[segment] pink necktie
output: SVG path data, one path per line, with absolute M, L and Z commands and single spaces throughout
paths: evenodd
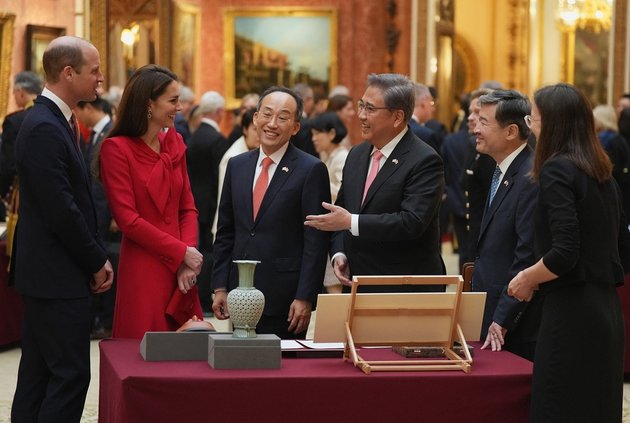
M 380 159 L 384 156 L 383 155 L 380 150 L 376 150 L 372 156 L 372 165 L 369 173 L 366 180 L 363 196 L 362 205 L 364 201 L 369 188 L 373 182 L 379 170 Z
M 269 182 L 269 175 L 268 171 L 270 166 L 273 162 L 269 157 L 265 157 L 262 161 L 262 169 L 260 174 L 255 184 L 253 192 L 253 216 L 255 220 L 263 199 Z

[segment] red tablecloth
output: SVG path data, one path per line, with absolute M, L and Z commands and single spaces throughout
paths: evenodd
M 23 306 L 21 296 L 15 291 L 13 287 L 9 287 L 7 283 L 7 266 L 8 260 L 6 254 L 6 241 L 1 241 L 0 244 L 0 346 L 10 344 L 21 340 L 21 329 L 23 314 Z
M 154 422 L 281 422 L 293 419 L 298 422 L 344 422 L 349 421 L 370 422 L 506 422 L 515 423 L 528 421 L 532 364 L 508 352 L 494 353 L 476 348 L 471 374 L 458 371 L 436 372 L 378 372 L 367 375 L 340 358 L 283 358 L 281 370 L 214 370 L 205 362 L 144 362 L 139 352 L 139 342 L 128 340 L 105 340 L 100 343 L 100 382 L 99 423 Z

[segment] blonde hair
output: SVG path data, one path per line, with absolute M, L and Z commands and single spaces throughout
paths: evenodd
M 597 105 L 593 110 L 595 125 L 598 130 L 611 130 L 615 132 L 618 132 L 617 116 L 614 108 L 610 105 Z

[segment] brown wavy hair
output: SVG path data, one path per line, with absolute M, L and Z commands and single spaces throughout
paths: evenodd
M 533 179 L 538 180 L 542 168 L 546 161 L 558 155 L 564 156 L 572 162 L 580 169 L 600 183 L 607 181 L 611 178 L 612 170 L 612 164 L 597 137 L 592 109 L 590 103 L 583 93 L 570 84 L 562 83 L 540 88 L 534 95 L 534 102 L 540 114 L 540 134 L 537 141 L 536 150 L 532 173 Z

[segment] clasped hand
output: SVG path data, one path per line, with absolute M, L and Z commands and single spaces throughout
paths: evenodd
M 99 271 L 93 274 L 93 278 L 91 284 L 90 283 L 92 292 L 97 293 L 101 293 L 106 291 L 110 289 L 113 283 L 114 273 L 113 268 L 110 261 L 108 259 Z

